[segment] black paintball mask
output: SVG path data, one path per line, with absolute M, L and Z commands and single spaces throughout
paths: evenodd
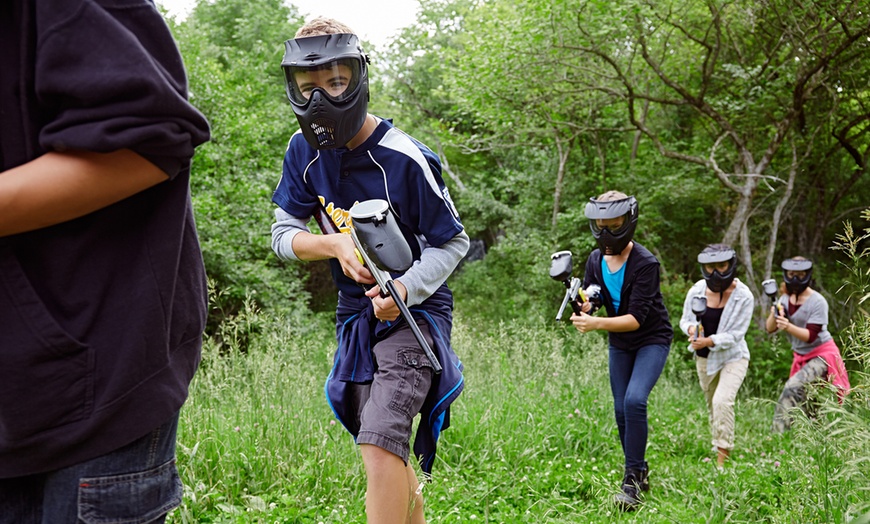
M 611 201 L 601 201 L 591 198 L 585 209 L 585 215 L 589 220 L 592 233 L 603 255 L 617 255 L 621 253 L 632 239 L 637 226 L 638 214 L 638 204 L 633 195 L 623 199 Z M 617 227 L 599 227 L 597 220 L 617 219 L 624 216 L 622 224 Z
M 705 247 L 696 259 L 700 265 L 702 274 L 706 282 L 707 288 L 716 293 L 720 293 L 720 297 L 731 285 L 736 275 L 737 261 L 736 252 L 728 246 L 724 244 L 716 244 Z M 715 264 L 719 264 L 724 262 L 728 262 L 728 266 L 724 273 L 715 268 L 712 272 L 708 272 L 704 265 Z
M 361 129 L 367 116 L 367 106 L 369 98 L 367 67 L 369 60 L 360 45 L 357 36 L 353 34 L 329 34 L 286 40 L 282 67 L 285 78 L 285 88 L 304 137 L 316 150 L 331 149 L 345 146 Z
M 787 293 L 791 295 L 798 295 L 804 291 L 809 285 L 811 281 L 813 264 L 810 260 L 790 258 L 783 261 L 781 265 Z M 789 278 L 788 271 L 802 271 L 806 273 L 803 279 L 796 276 Z

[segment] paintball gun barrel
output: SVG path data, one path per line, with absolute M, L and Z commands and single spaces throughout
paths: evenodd
M 359 202 L 350 209 L 351 225 L 351 232 L 358 259 L 372 274 L 379 287 L 382 297 L 392 296 L 402 316 L 407 323 L 417 341 L 429 360 L 436 374 L 441 372 L 442 368 L 407 306 L 397 291 L 390 272 L 403 272 L 410 268 L 413 263 L 413 255 L 386 201 L 377 199 Z
M 573 264 L 572 253 L 566 250 L 557 252 L 551 255 L 551 263 L 549 274 L 552 279 L 565 283 L 566 291 L 555 320 L 560 321 L 566 306 L 570 304 L 574 313 L 579 315 L 582 310 L 582 304 L 589 301 L 592 307 L 588 314 L 593 314 L 601 306 L 600 287 L 594 284 L 589 286 L 586 290 L 582 290 L 582 281 L 578 278 L 572 276 Z

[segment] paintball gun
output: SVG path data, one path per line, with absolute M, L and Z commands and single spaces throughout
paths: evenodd
M 693 296 L 691 305 L 692 311 L 695 315 L 697 323 L 695 331 L 694 330 L 693 341 L 703 337 L 703 326 L 701 320 L 702 317 L 706 311 L 707 307 L 707 298 L 704 296 Z
M 776 307 L 777 313 L 780 316 L 787 318 L 787 313 L 782 304 L 777 301 L 777 282 L 773 279 L 767 279 L 762 282 L 763 292 L 769 297 L 771 304 Z
M 570 304 L 575 314 L 581 314 L 582 303 L 589 302 L 593 306 L 588 314 L 594 314 L 601 305 L 600 287 L 594 284 L 590 285 L 586 290 L 582 290 L 582 281 L 578 278 L 571 276 L 573 267 L 572 255 L 570 251 L 561 251 L 551 255 L 551 263 L 549 274 L 552 279 L 565 283 L 566 291 L 561 306 L 555 318 L 557 321 L 561 320 L 565 307 Z
M 402 316 L 409 326 L 415 338 L 429 360 L 436 375 L 442 371 L 442 367 L 420 330 L 405 303 L 397 291 L 390 272 L 401 273 L 410 268 L 413 263 L 412 252 L 400 230 L 386 200 L 374 199 L 355 204 L 349 211 L 351 219 L 351 234 L 359 261 L 371 272 L 377 283 L 382 297 L 392 296 Z

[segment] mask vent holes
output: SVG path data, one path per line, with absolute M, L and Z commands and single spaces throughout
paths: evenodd
M 323 147 L 331 147 L 335 146 L 335 124 L 333 120 L 320 118 L 311 123 L 311 130 L 315 133 L 319 145 Z

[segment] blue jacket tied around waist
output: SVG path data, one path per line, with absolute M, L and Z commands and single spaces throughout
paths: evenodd
M 326 381 L 325 392 L 329 404 L 338 419 L 356 439 L 360 428 L 351 400 L 351 383 L 363 384 L 370 383 L 373 379 L 375 368 L 372 349 L 375 343 L 403 324 L 401 317 L 394 322 L 379 322 L 375 317 L 371 300 L 367 297 L 351 297 L 340 293 L 336 324 L 338 344 L 333 368 Z M 460 394 L 464 386 L 461 362 L 450 346 L 452 319 L 452 296 L 446 285 L 442 285 L 434 294 L 418 307 L 410 308 L 414 317 L 427 323 L 434 341 L 432 349 L 443 367 L 442 374 L 434 375 L 432 385 L 421 410 L 421 418 L 414 440 L 413 451 L 420 461 L 422 471 L 430 475 L 435 456 L 437 441 L 442 430 L 449 428 L 449 406 Z

